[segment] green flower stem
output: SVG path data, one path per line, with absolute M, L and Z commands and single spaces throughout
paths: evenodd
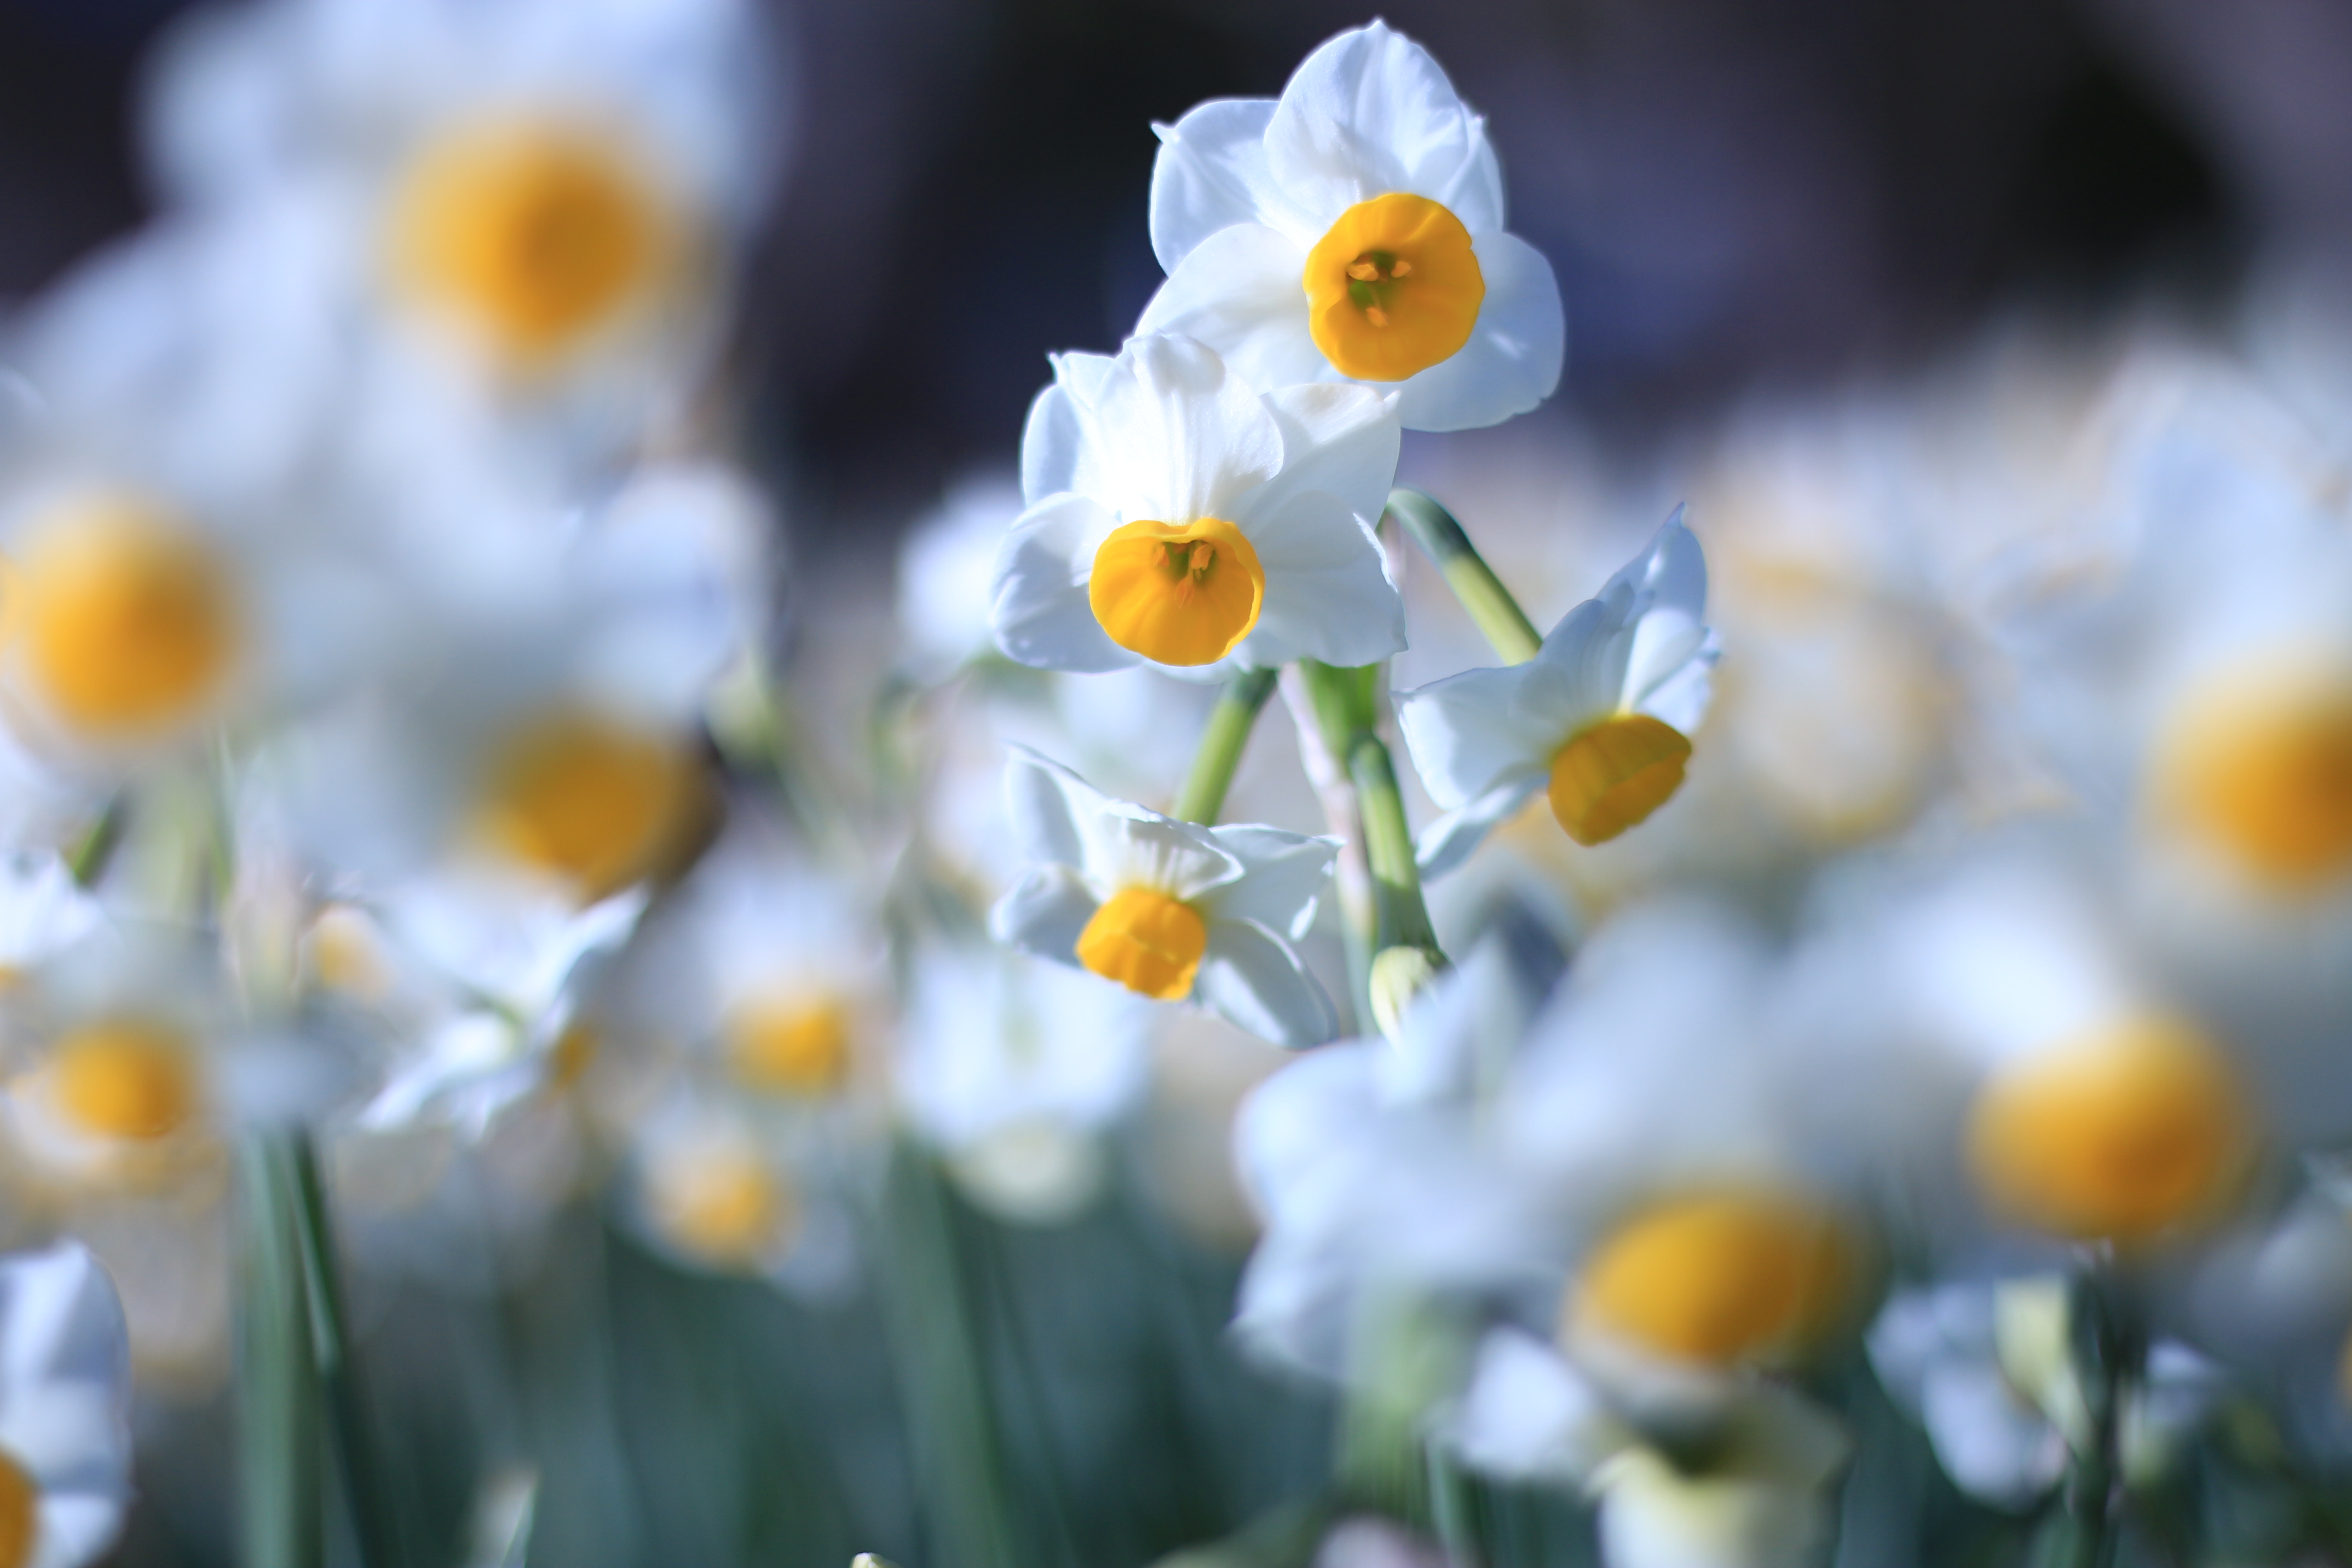
M 1355 737 L 1348 753 L 1349 772 L 1357 794 L 1379 915 L 1376 952 L 1403 945 L 1435 950 L 1437 943 L 1423 895 L 1413 847 L 1392 759 L 1385 743 L 1375 734 L 1365 732 Z
M 1371 897 L 1350 900 L 1343 875 L 1341 905 L 1349 916 L 1349 955 L 1360 1026 L 1387 1026 L 1374 994 L 1373 973 L 1381 953 L 1401 947 L 1417 950 L 1433 964 L 1444 963 L 1424 903 L 1392 759 L 1378 731 L 1385 665 L 1338 668 L 1301 660 L 1299 675 L 1324 757 L 1311 759 L 1310 776 L 1314 777 L 1334 829 L 1349 841 L 1341 870 L 1350 856 L 1358 858 Z
M 1428 1491 L 1433 1526 L 1451 1568 L 1484 1568 L 1486 1555 L 1481 1547 L 1475 1520 L 1475 1499 L 1471 1479 L 1438 1441 L 1425 1439 Z
M 321 1399 L 312 1348 L 311 1310 L 296 1213 L 295 1184 L 289 1150 L 282 1134 L 252 1134 L 238 1148 L 240 1301 L 236 1401 L 243 1562 L 251 1568 L 322 1568 L 326 1559 L 320 1463 L 322 1446 Z
M 971 1568 L 1015 1568 L 1019 1562 L 988 1387 L 981 1366 L 964 1268 L 960 1262 L 946 1178 L 930 1153 L 904 1141 L 894 1152 L 888 1184 L 889 1224 L 887 1236 L 890 1324 L 919 1476 L 943 1547 L 939 1556 Z
M 1171 814 L 1181 820 L 1212 826 L 1217 819 L 1257 717 L 1275 688 L 1277 671 L 1271 668 L 1244 671 L 1226 686 L 1212 711 L 1191 771 Z
M 2072 1348 L 2088 1428 L 2084 1444 L 2075 1451 L 2058 1503 L 2042 1531 L 2033 1561 L 2049 1568 L 2111 1568 L 2118 1552 L 2120 1493 L 2119 1433 L 2121 1406 L 2128 1390 L 2140 1380 L 2146 1350 L 2145 1335 L 2137 1331 L 2110 1268 L 2095 1264 L 2075 1282 L 2071 1310 Z
M 288 1164 L 294 1186 L 291 1212 L 302 1265 L 316 1376 L 321 1387 L 340 1462 L 339 1471 L 362 1568 L 398 1568 L 406 1561 L 399 1537 L 397 1513 L 386 1501 L 372 1409 L 358 1367 L 351 1352 L 331 1221 L 314 1144 L 307 1132 L 297 1132 L 289 1140 Z
M 1440 569 L 1458 600 L 1505 663 L 1519 663 L 1533 658 L 1540 646 L 1541 635 L 1476 551 L 1457 521 L 1438 502 L 1420 491 L 1400 487 L 1391 492 L 1387 505 L 1388 513 L 1397 518 Z
M 92 888 L 102 878 L 123 837 L 129 816 L 128 799 L 123 794 L 116 794 L 72 850 L 68 864 L 76 881 L 85 889 Z

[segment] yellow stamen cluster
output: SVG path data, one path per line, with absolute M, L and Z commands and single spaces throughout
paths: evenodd
M 188 1046 L 175 1029 L 146 1020 L 118 1019 L 88 1026 L 65 1037 L 56 1047 L 48 1068 L 56 1104 L 65 1117 L 85 1132 L 118 1140 L 150 1142 L 168 1136 L 184 1125 L 195 1112 L 198 1098 L 197 1075 Z
M 648 1210 L 653 1222 L 680 1248 L 723 1266 L 752 1267 L 782 1247 L 798 1218 L 798 1203 L 779 1174 L 747 1149 L 724 1144 L 672 1151 L 655 1164 L 648 1176 Z
M 2339 881 L 2352 869 L 2352 682 L 2285 681 L 2223 694 L 2191 706 L 2158 758 L 2158 809 L 2173 825 L 2225 852 L 2258 879 L 2288 892 L 2309 892 Z
M 569 880 L 587 900 L 604 896 L 657 871 L 684 839 L 699 800 L 697 762 L 681 738 L 591 713 L 563 713 L 527 725 L 500 746 L 490 763 L 478 818 L 485 836 L 496 848 L 511 858 Z
M 1776 1192 L 1746 1191 L 1703 1194 L 1676 1198 L 1639 1213 L 1617 1227 L 1592 1253 L 1565 1310 L 1565 1332 L 1599 1332 L 1675 1360 L 1717 1367 L 1771 1360 L 1801 1349 L 1837 1319 L 1854 1280 L 1851 1246 L 1836 1218 L 1812 1203 Z
M 1443 205 L 1413 195 L 1394 192 L 1349 207 L 1310 250 L 1303 279 L 1308 300 L 1310 332 L 1318 348 L 1342 374 L 1368 381 L 1402 381 L 1454 355 L 1468 342 L 1484 300 L 1485 281 L 1466 227 Z
M 1187 667 L 1209 664 L 1228 655 L 1255 627 L 1264 601 L 1265 575 L 1250 541 L 1232 523 L 1210 517 L 1180 526 L 1151 521 L 1130 521 L 1113 531 L 1097 550 L 1088 584 L 1089 606 L 1108 636 L 1119 646 L 1160 664 Z
M 535 368 L 591 340 L 661 290 L 677 267 L 681 245 L 677 218 L 647 174 L 610 139 L 570 126 L 504 123 L 465 127 L 426 149 L 410 168 L 393 205 L 394 277 L 413 298 L 471 328 L 513 364 Z
M 761 997 L 739 1008 L 725 1021 L 724 1040 L 728 1063 L 735 1077 L 748 1087 L 778 1094 L 814 1098 L 837 1089 L 848 1072 L 853 1026 L 849 1010 L 837 997 Z
M 1190 905 L 1146 887 L 1122 888 L 1097 910 L 1077 939 L 1076 952 L 1081 964 L 1093 973 L 1156 1000 L 1181 1000 L 1191 994 L 1206 946 L 1206 923 Z
M 2229 1194 L 2242 1168 L 2251 1138 L 2250 1116 L 2235 1074 L 2223 1056 L 2198 1032 L 2178 1020 L 2152 1016 L 2091 1038 L 2039 1053 L 1998 1070 L 1979 1091 L 1968 1131 L 1968 1154 L 1974 1177 L 1991 1205 L 2013 1219 L 2062 1237 L 2141 1243 L 2207 1214 Z
M 63 509 L 38 525 L 5 586 L 5 620 L 33 684 L 50 713 L 76 731 L 103 740 L 131 739 L 177 728 L 201 715 L 226 685 L 238 650 L 240 624 L 229 577 L 213 548 L 187 528 L 142 502 L 111 497 Z
M 1646 819 L 1677 792 L 1693 746 L 1686 737 L 1657 719 L 1643 714 L 1621 714 L 1579 732 L 1555 754 L 1549 775 L 1549 798 L 1555 818 L 1576 843 L 1589 847 L 1608 841 Z

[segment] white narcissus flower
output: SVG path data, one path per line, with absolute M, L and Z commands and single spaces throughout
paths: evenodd
M 1531 246 L 1505 231 L 1501 174 L 1483 128 L 1425 49 L 1376 22 L 1330 39 L 1305 60 L 1278 100 L 1214 100 L 1195 107 L 1161 135 L 1151 190 L 1150 236 L 1169 279 L 1145 309 L 1139 331 L 1183 331 L 1209 343 L 1259 385 L 1346 380 L 1396 385 L 1404 426 L 1450 431 L 1494 425 L 1536 406 L 1557 387 L 1564 353 L 1564 319 L 1552 268 Z
M 1436 876 L 1454 867 L 1538 791 L 1548 789 L 1554 815 L 1573 839 L 1587 846 L 1606 841 L 1647 818 L 1680 787 L 1695 730 L 1706 708 L 1717 642 L 1703 621 L 1707 578 L 1703 552 L 1677 510 L 1643 552 L 1552 628 L 1534 658 L 1521 664 L 1468 671 L 1396 696 L 1397 719 L 1416 769 L 1445 816 L 1424 830 L 1416 847 L 1424 876 Z
M 1329 1040 L 1336 1023 L 1330 1001 L 1292 947 L 1310 925 L 1339 843 L 1261 826 L 1207 826 L 1188 823 L 1102 795 L 1068 770 L 1019 747 L 1006 776 L 1011 815 L 1029 853 L 1039 864 L 995 907 L 991 924 L 998 938 L 1035 954 L 1083 968 L 1157 1001 L 1196 998 L 1241 1027 L 1277 1044 L 1297 1047 Z
M 1395 471 L 1400 438 L 1392 395 L 1350 385 L 1293 385 L 1260 394 L 1201 342 L 1181 336 L 1137 336 L 1115 358 L 1072 353 L 1055 358 L 1055 380 L 1034 403 L 1024 436 L 1022 481 L 1025 507 L 997 557 L 992 618 L 999 646 L 1014 660 L 1045 668 L 1099 672 L 1146 662 L 1181 671 L 1224 664 L 1267 668 L 1307 657 L 1346 667 L 1374 662 L 1406 646 L 1403 607 L 1373 533 Z
M 0 1545 L 24 1568 L 77 1568 L 98 1558 L 115 1541 L 128 1499 L 131 1461 L 129 1347 L 121 1302 L 110 1279 L 82 1246 L 67 1240 L 42 1251 L 0 1258 Z

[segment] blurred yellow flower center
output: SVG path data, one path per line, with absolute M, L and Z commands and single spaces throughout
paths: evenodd
M 379 1004 L 389 996 L 394 981 L 382 938 L 373 920 L 362 910 L 348 905 L 334 905 L 321 910 L 312 922 L 306 942 L 308 963 L 319 984 L 354 1002 Z
M 18 1462 L 5 1453 L 0 1453 L 0 1568 L 26 1568 L 32 1560 L 37 1535 L 39 1489 Z
M 2042 1052 L 1996 1071 L 1979 1094 L 1967 1131 L 1972 1174 L 1991 1205 L 2016 1220 L 2069 1238 L 2139 1242 L 2203 1213 L 2224 1194 L 2240 1170 L 2251 1134 L 2247 1109 L 2231 1065 L 2200 1033 L 2177 1020 L 2149 1016 L 2086 1041 Z
M 815 1096 L 832 1092 L 846 1075 L 850 1057 L 851 1020 L 848 1008 L 835 997 L 757 999 L 737 1009 L 727 1020 L 724 1036 L 728 1062 L 738 1079 L 751 1088 L 789 1095 Z
M 721 1145 L 674 1151 L 656 1166 L 650 1177 L 649 1205 L 652 1220 L 680 1247 L 719 1263 L 738 1267 L 751 1265 L 778 1247 L 797 1221 L 797 1203 L 781 1177 L 747 1149 Z
M 1611 1234 L 1592 1254 L 1568 1307 L 1568 1326 L 1633 1342 L 1666 1357 L 1719 1367 L 1773 1356 L 1797 1348 L 1835 1319 L 1853 1280 L 1848 1244 L 1836 1220 L 1815 1205 L 1784 1195 L 1762 1193 L 1727 1193 L 1679 1198 L 1638 1215 Z
M 411 167 L 395 198 L 392 228 L 397 277 L 415 297 L 462 320 L 514 360 L 529 365 L 562 354 L 620 317 L 659 285 L 672 266 L 677 244 L 672 214 L 643 172 L 606 139 L 556 126 L 504 124 L 467 128 L 428 148 Z
M 1643 714 L 1622 714 L 1598 723 L 1574 736 L 1554 755 L 1548 795 L 1555 818 L 1574 841 L 1588 847 L 1607 841 L 1645 820 L 1680 788 L 1692 745 L 1686 737 L 1657 719 Z
M 551 1049 L 549 1085 L 558 1092 L 567 1090 L 577 1085 L 595 1061 L 602 1045 L 601 1036 L 595 1026 L 575 1019 L 561 1032 Z
M 229 579 L 210 547 L 188 531 L 134 501 L 107 500 L 67 510 L 37 530 L 7 584 L 6 625 L 20 640 L 30 677 L 59 720 L 94 736 L 116 738 L 170 728 L 194 717 L 221 689 L 235 660 L 240 630 Z
M 1088 585 L 1089 603 L 1096 618 L 1115 643 L 1158 663 L 1194 667 L 1221 659 L 1249 634 L 1260 615 L 1265 581 L 1254 547 L 1234 525 L 1212 517 L 1181 527 L 1152 521 L 1131 521 L 1114 531 L 1097 550 Z
M 2284 889 L 2303 890 L 2338 879 L 2352 869 L 2352 686 L 2306 684 L 2277 688 L 2251 698 L 2243 690 L 2197 706 L 2176 730 L 2160 759 L 2158 785 L 2162 805 L 2180 826 L 2232 855 L 2255 875 Z
M 1118 891 L 1097 910 L 1076 941 L 1076 954 L 1087 970 L 1155 1000 L 1180 1000 L 1190 994 L 1205 950 L 1206 926 L 1201 915 L 1187 904 L 1148 888 L 1131 887 Z
M 145 1021 L 118 1020 L 89 1026 L 65 1037 L 56 1047 L 50 1066 L 56 1101 L 66 1117 L 85 1131 L 114 1139 L 145 1141 L 163 1138 L 182 1127 L 196 1110 L 197 1079 L 187 1045 L 174 1030 Z
M 1328 360 L 1345 375 L 1367 381 L 1402 381 L 1450 357 L 1468 342 L 1486 289 L 1467 229 L 1445 206 L 1420 196 L 1397 192 L 1356 204 L 1344 212 L 1309 252 L 1303 280 L 1308 300 L 1310 334 Z
M 492 761 L 480 821 L 491 844 L 518 861 L 568 879 L 590 900 L 617 890 L 656 871 L 684 834 L 697 799 L 695 760 L 679 738 L 597 716 L 577 713 L 554 716 L 525 727 L 505 743 Z

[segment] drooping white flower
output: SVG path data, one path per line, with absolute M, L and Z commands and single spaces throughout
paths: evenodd
M 1306 657 L 1348 667 L 1373 662 L 1406 646 L 1402 606 L 1373 534 L 1393 477 L 1400 439 L 1392 395 L 1349 385 L 1291 385 L 1259 393 L 1200 342 L 1171 334 L 1134 337 L 1115 358 L 1074 353 L 1055 358 L 1055 380 L 1032 405 L 1023 445 L 1024 511 L 997 557 L 992 619 L 999 646 L 1014 660 L 1048 668 L 1098 672 L 1147 662 L 1182 671 L 1234 664 L 1265 668 Z
M 1666 802 L 1680 785 L 1694 730 L 1706 711 L 1717 641 L 1703 621 L 1706 584 L 1704 555 L 1678 510 L 1643 553 L 1557 623 L 1534 658 L 1518 665 L 1472 670 L 1396 696 L 1398 721 L 1418 773 L 1446 815 L 1423 831 L 1417 847 L 1424 876 L 1435 876 L 1454 867 L 1538 791 L 1548 789 L 1555 816 L 1578 843 L 1597 845 L 1636 825 Z
M 1056 962 L 1076 965 L 1157 1001 L 1196 999 L 1255 1035 L 1291 1047 L 1320 1044 L 1331 1037 L 1336 1020 L 1329 999 L 1291 945 L 1306 935 L 1339 846 L 1336 841 L 1260 826 L 1207 826 L 1183 822 L 1098 793 L 1072 772 L 1024 748 L 1018 748 L 1006 773 L 1013 821 L 1035 865 L 994 910 L 991 926 L 999 939 Z
M 131 1461 L 129 1349 L 122 1304 L 109 1276 L 80 1244 L 66 1240 L 43 1250 L 0 1258 L 0 1533 L 27 1568 L 77 1568 L 98 1558 L 117 1536 L 129 1499 Z
M 1278 100 L 1211 100 L 1165 127 L 1152 182 L 1150 227 L 1154 249 L 1170 278 L 1144 310 L 1139 331 L 1183 331 L 1210 343 L 1258 385 L 1345 379 L 1398 387 L 1400 418 L 1411 429 L 1454 430 L 1489 426 L 1537 406 L 1558 384 L 1564 351 L 1563 309 L 1550 265 L 1529 244 L 1505 231 L 1501 176 L 1484 128 L 1424 48 L 1376 22 L 1329 39 L 1304 61 Z

